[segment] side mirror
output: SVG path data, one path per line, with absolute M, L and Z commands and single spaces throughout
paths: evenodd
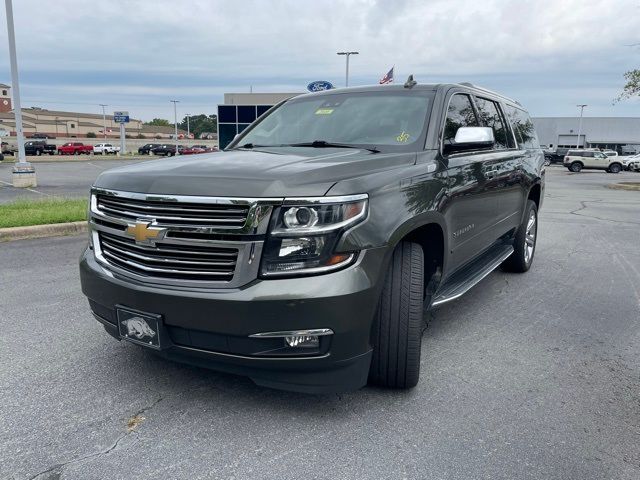
M 495 145 L 495 141 L 493 129 L 489 127 L 459 127 L 456 133 L 455 139 L 453 144 L 445 144 L 444 151 L 446 154 L 453 153 L 491 148 Z

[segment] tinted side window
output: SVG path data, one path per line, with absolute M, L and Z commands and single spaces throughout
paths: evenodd
M 482 98 L 477 98 L 477 104 L 479 112 L 483 125 L 492 128 L 494 132 L 495 142 L 495 149 L 505 149 L 509 147 L 508 137 L 509 133 L 500 114 L 497 106 L 493 101 Z
M 507 105 L 505 108 L 508 116 L 521 149 L 536 149 L 540 148 L 539 142 L 537 136 L 533 123 L 528 113 L 518 108 Z
M 461 127 L 466 127 L 479 126 L 479 124 L 469 96 L 465 94 L 454 94 L 451 98 L 449 103 L 445 125 L 443 146 L 455 144 L 455 137 L 457 130 Z
M 593 158 L 594 156 L 594 152 L 583 152 L 582 155 L 584 157 Z

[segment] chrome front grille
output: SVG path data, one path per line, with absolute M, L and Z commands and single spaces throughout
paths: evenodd
M 111 263 L 133 273 L 160 278 L 205 281 L 228 282 L 232 280 L 236 267 L 238 256 L 238 248 L 232 248 L 197 246 L 189 246 L 158 244 L 154 246 L 137 245 L 135 240 L 100 232 L 99 238 L 102 255 Z
M 229 288 L 241 286 L 257 278 L 263 243 L 273 207 L 282 203 L 281 198 L 263 198 L 257 199 L 145 194 L 97 189 L 93 188 L 91 197 L 90 218 L 91 237 L 96 260 L 110 272 L 133 278 L 137 281 L 161 286 L 170 285 L 191 288 Z
M 158 225 L 182 225 L 211 226 L 219 228 L 240 228 L 246 223 L 250 206 L 230 203 L 183 203 L 167 200 L 162 201 L 156 200 L 141 200 L 133 198 L 120 197 L 111 195 L 97 195 L 97 209 L 108 215 L 135 221 L 141 219 L 155 220 Z

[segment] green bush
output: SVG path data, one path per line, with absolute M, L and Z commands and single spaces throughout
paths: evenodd
M 97 137 L 96 133 L 92 132 L 88 132 L 86 136 L 88 138 L 97 138 Z

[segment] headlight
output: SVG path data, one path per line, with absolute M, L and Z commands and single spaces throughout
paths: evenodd
M 335 253 L 335 247 L 343 231 L 362 221 L 367 215 L 368 196 L 364 194 L 341 197 L 326 197 L 303 199 L 286 199 L 281 207 L 275 212 L 271 230 L 265 244 L 261 272 L 262 276 L 291 275 L 304 275 L 327 272 L 342 268 L 354 262 L 357 252 Z

